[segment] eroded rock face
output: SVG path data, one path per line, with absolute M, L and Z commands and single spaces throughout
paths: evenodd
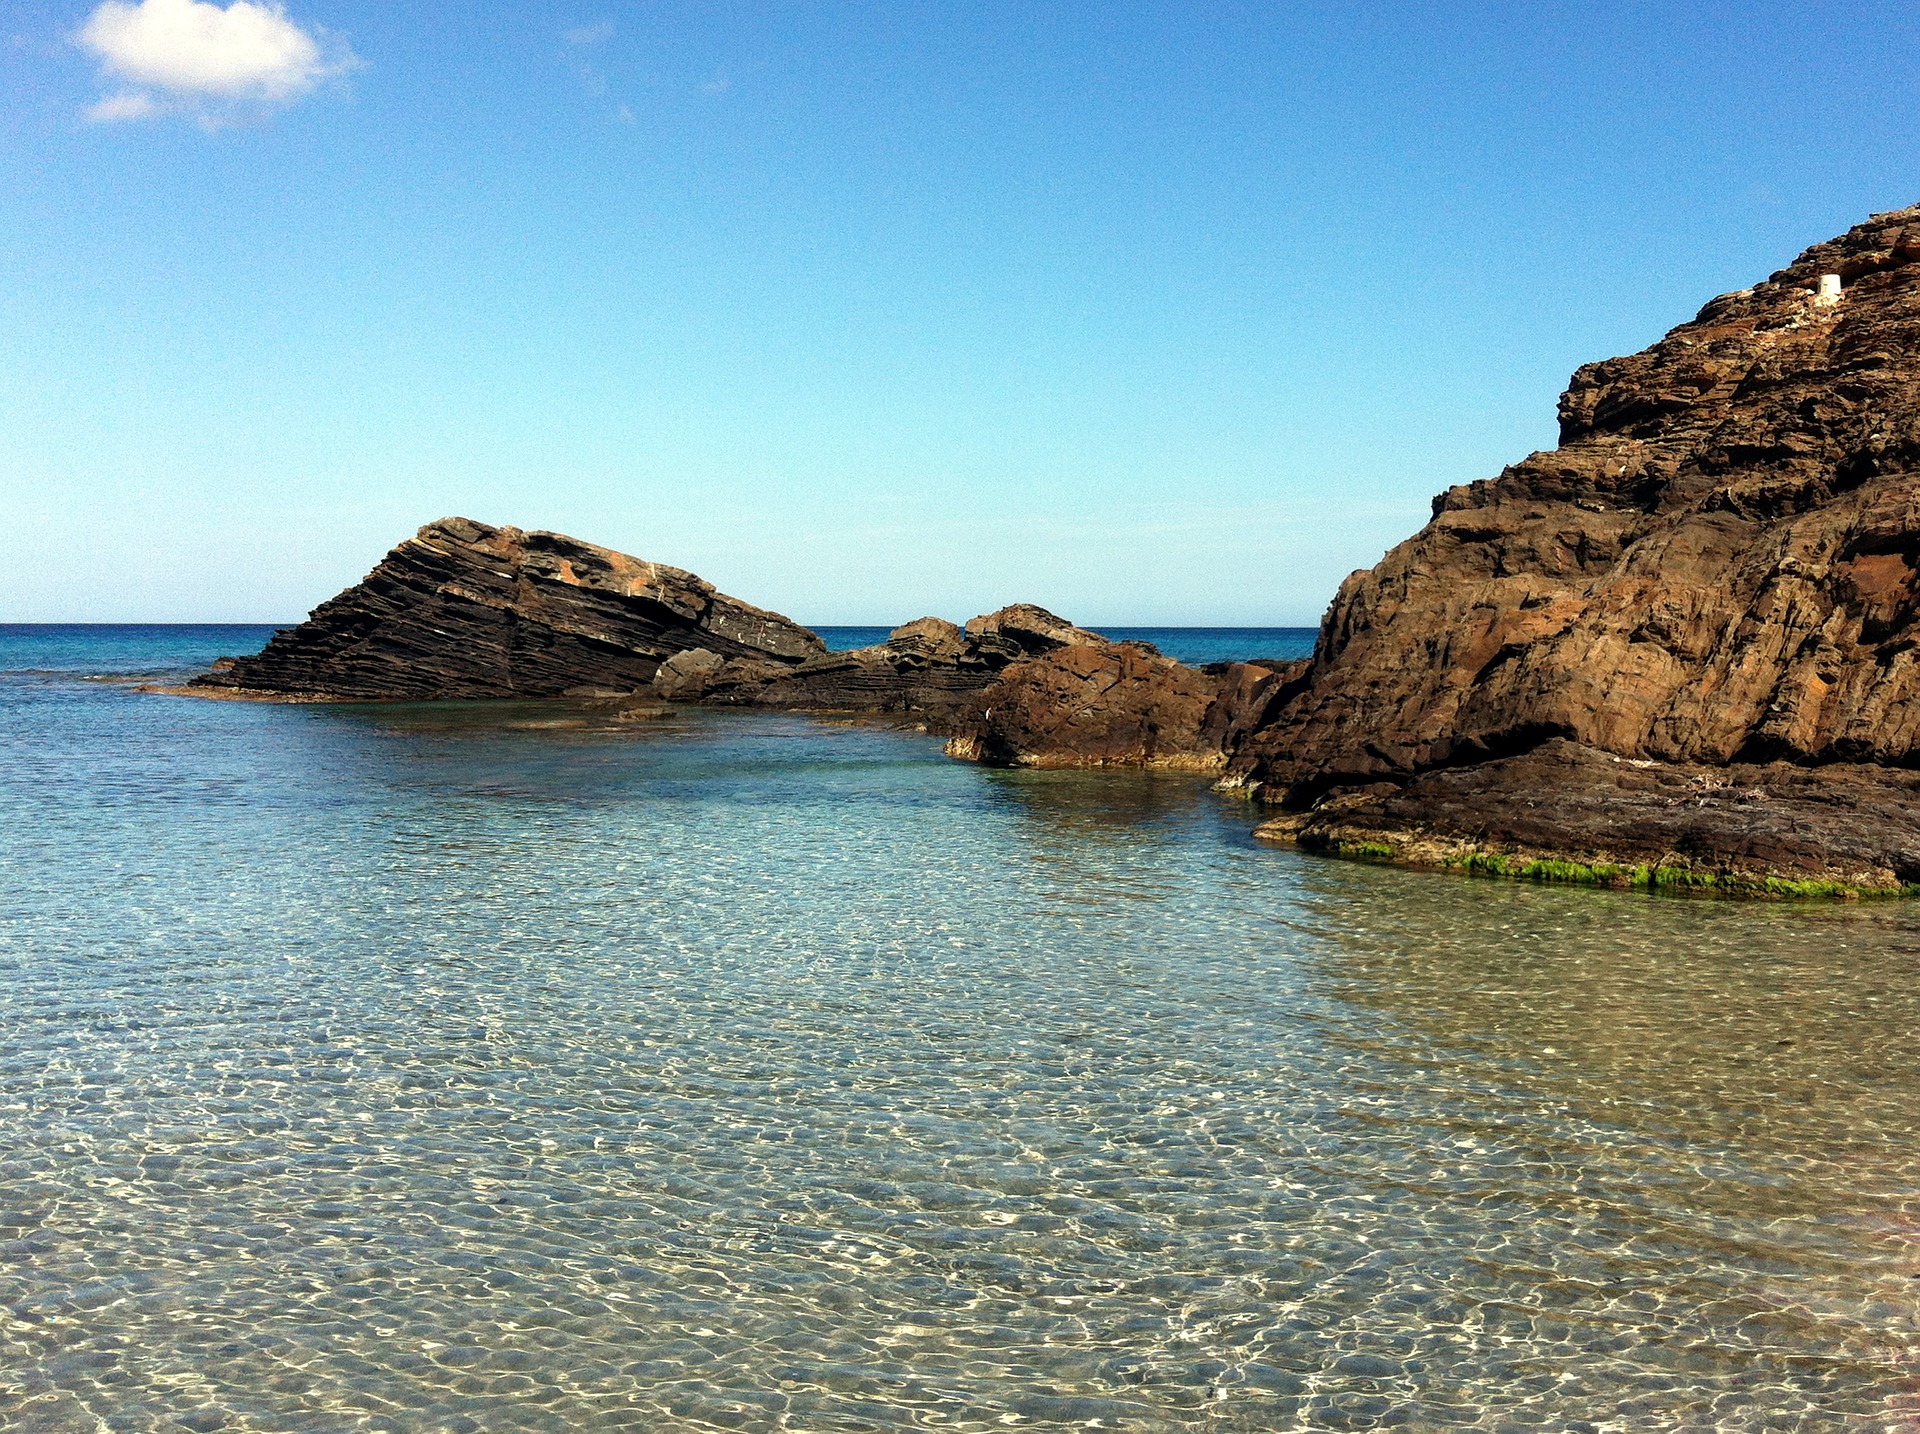
M 1222 663 L 1196 669 L 1179 663 L 1141 642 L 1071 645 L 1012 665 L 967 706 L 947 747 L 948 755 L 997 764 L 1054 767 L 1133 765 L 1216 772 L 1306 663 Z
M 1325 619 L 1308 680 L 1232 760 L 1234 778 L 1296 808 L 1330 790 L 1384 780 L 1404 786 L 1425 774 L 1530 752 L 1556 738 L 1616 756 L 1705 768 L 1775 763 L 1915 765 L 1920 752 L 1920 210 L 1882 214 L 1804 255 L 1751 290 L 1722 296 L 1646 351 L 1581 368 L 1560 403 L 1562 445 L 1436 499 L 1433 521 L 1371 569 L 1346 580 Z M 1821 274 L 1845 280 L 1838 303 L 1815 300 Z
M 708 702 L 799 710 L 822 710 L 913 714 L 945 729 L 973 696 L 995 680 L 1011 663 L 1052 651 L 1109 645 L 1104 637 L 1078 628 L 1042 608 L 1022 603 L 972 620 L 963 628 L 939 618 L 925 617 L 895 629 L 884 644 L 852 651 L 817 655 L 795 666 L 776 666 L 751 658 L 735 659 L 707 678 L 698 696 Z
M 561 536 L 450 518 L 429 524 L 390 552 L 364 581 L 316 608 L 305 623 L 277 634 L 262 652 L 195 679 L 200 687 L 369 700 L 620 694 L 649 687 L 661 665 L 680 653 L 701 649 L 721 660 L 749 659 L 776 667 L 796 666 L 826 650 L 819 636 L 780 615 L 729 598 L 695 575 Z

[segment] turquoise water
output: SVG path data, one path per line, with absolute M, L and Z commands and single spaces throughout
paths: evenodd
M 1917 1129 L 1920 927 L 1911 905 L 1755 906 L 1483 882 L 1316 860 L 1251 842 L 1252 812 L 1182 777 L 992 771 L 947 761 L 925 735 L 775 715 L 696 711 L 629 724 L 587 704 L 284 707 L 145 696 L 87 670 L 153 673 L 249 646 L 234 629 L 0 635 L 0 1428 L 56 1430 L 1897 1430 L 1920 1389 L 1920 1133 Z

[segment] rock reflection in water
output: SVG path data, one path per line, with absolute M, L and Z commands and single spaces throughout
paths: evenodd
M 592 710 L 267 708 L 172 703 L 79 683 L 39 682 L 0 694 L 0 803 L 0 848 L 0 1425 L 50 1429 L 1713 1429 L 1887 1428 L 1911 1385 L 1915 1076 L 1902 1065 L 1920 931 L 1909 909 L 1765 908 L 1517 887 L 1315 861 L 1252 844 L 1248 811 L 1183 778 L 980 772 L 913 734 L 752 714 L 693 714 L 622 728 Z

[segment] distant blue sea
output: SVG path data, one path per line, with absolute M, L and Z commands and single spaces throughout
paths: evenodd
M 602 702 L 266 705 L 142 694 L 121 677 L 180 675 L 263 643 L 269 627 L 0 628 L 0 1429 L 306 1431 L 1088 1431 L 1891 1430 L 1906 1427 L 1920 1356 L 1919 905 L 1757 906 L 1481 881 L 1319 859 L 1251 839 L 1256 810 L 1184 774 L 996 770 L 944 758 L 938 737 L 888 726 L 693 708 L 633 721 Z M 1306 632 L 1142 633 L 1189 660 L 1304 651 Z
M 215 657 L 257 653 L 277 629 L 275 625 L 241 624 L 0 624 L 0 673 L 25 673 L 157 676 L 203 671 Z
M 258 652 L 276 629 L 276 625 L 0 625 L 0 673 L 33 670 L 70 673 L 160 675 L 203 670 L 214 657 Z M 1113 639 L 1147 641 L 1169 656 L 1191 664 L 1258 658 L 1290 658 L 1310 655 L 1317 632 L 1310 628 L 1117 628 L 1097 629 Z M 834 651 L 848 650 L 886 641 L 889 627 L 827 626 L 816 629 Z

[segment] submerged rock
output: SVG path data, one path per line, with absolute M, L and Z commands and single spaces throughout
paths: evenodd
M 826 650 L 820 637 L 788 619 L 730 598 L 693 574 L 553 534 L 449 518 L 430 523 L 390 552 L 366 579 L 315 609 L 306 622 L 278 633 L 260 654 L 236 659 L 194 680 L 195 687 L 250 693 L 377 700 L 621 694 L 648 687 L 665 661 L 696 648 L 725 659 L 747 658 L 776 667 L 797 665 Z

